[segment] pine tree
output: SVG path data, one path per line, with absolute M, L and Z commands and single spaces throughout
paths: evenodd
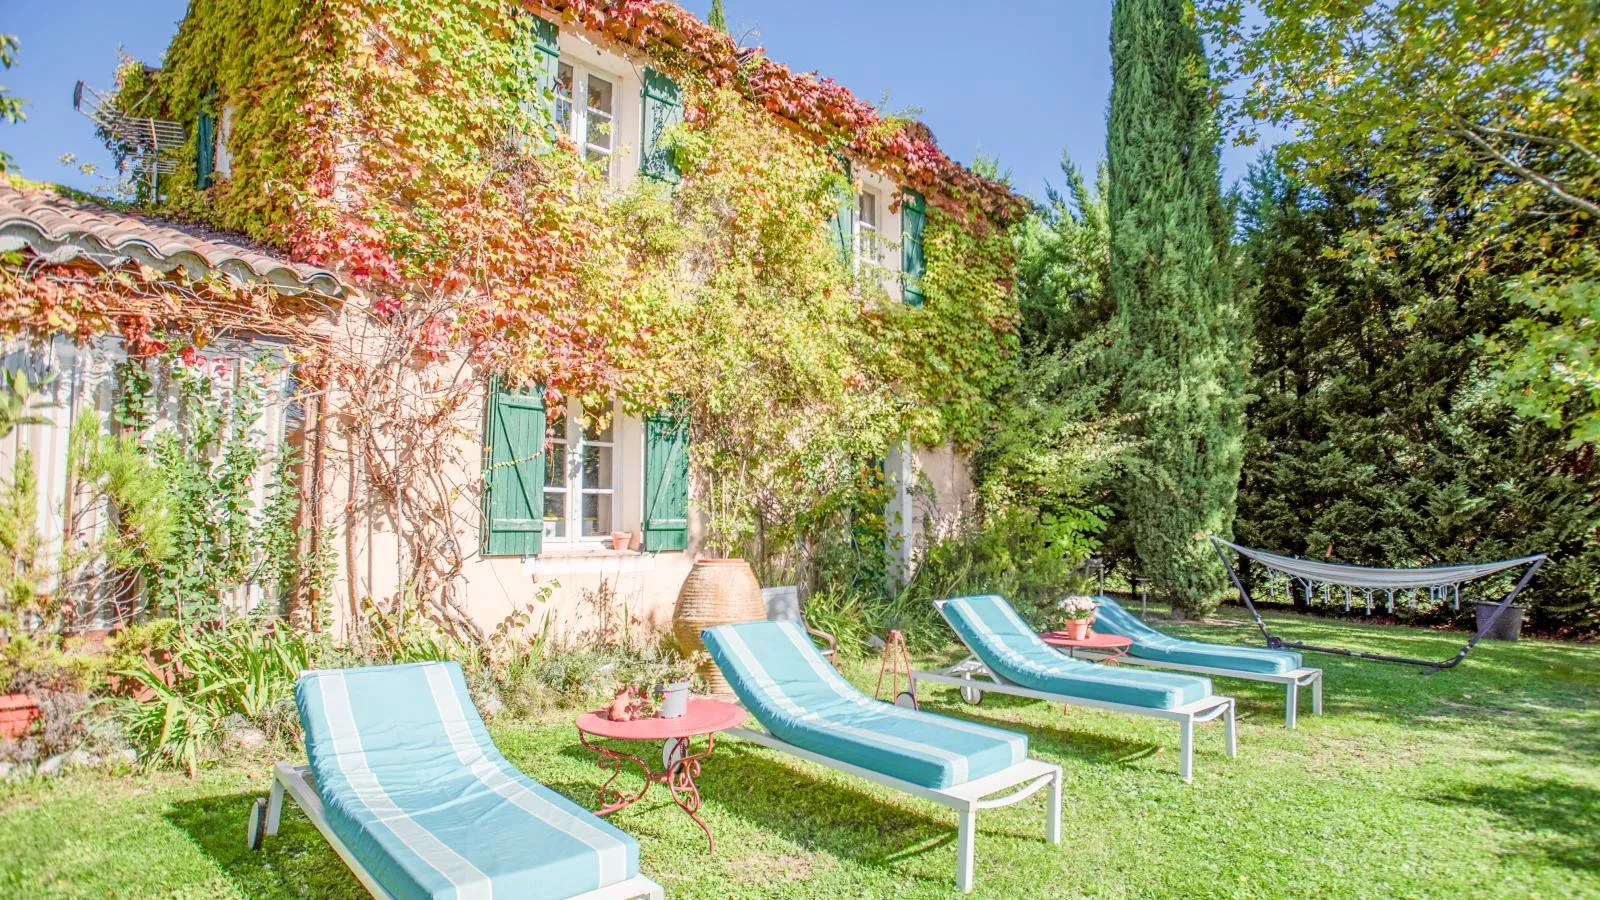
M 708 24 L 712 27 L 724 33 L 728 33 L 728 27 L 724 8 L 722 0 L 713 0 L 707 19 Z
M 1139 443 L 1129 461 L 1119 503 L 1138 572 L 1171 599 L 1176 611 L 1205 611 L 1223 588 L 1221 566 L 1206 536 L 1230 534 L 1242 457 L 1242 413 L 1246 356 L 1230 270 L 1230 214 L 1220 192 L 1219 128 L 1203 45 L 1185 0 L 1116 0 L 1111 29 L 1113 84 L 1108 124 L 1109 210 L 1111 237 L 1110 288 L 1116 312 L 1113 357 L 1122 376 L 1119 404 Z

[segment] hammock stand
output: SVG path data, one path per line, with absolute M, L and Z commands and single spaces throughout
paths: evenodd
M 1494 625 L 1549 557 L 1543 554 L 1489 563 L 1414 569 L 1379 569 L 1301 559 L 1249 548 L 1212 536 L 1213 546 L 1266 641 L 1268 648 L 1313 651 L 1372 660 L 1421 666 L 1425 675 L 1457 666 Z M 1328 600 L 1330 587 L 1343 587 L 1345 610 L 1350 609 L 1352 590 L 1364 596 L 1367 614 L 1371 614 L 1375 592 L 1387 593 L 1387 608 L 1392 613 L 1395 591 L 1409 589 L 1415 606 L 1415 591 L 1427 587 L 1430 598 L 1441 601 L 1449 595 L 1459 610 L 1460 585 L 1508 570 L 1526 566 L 1525 571 L 1489 617 L 1453 658 L 1439 662 L 1286 641 L 1271 633 L 1224 548 L 1230 549 L 1273 572 L 1285 576 L 1287 589 L 1292 591 L 1296 583 L 1304 585 L 1304 594 L 1309 603 L 1316 583 L 1322 585 L 1324 599 Z

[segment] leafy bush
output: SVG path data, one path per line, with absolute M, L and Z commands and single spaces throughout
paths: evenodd
M 91 691 L 104 681 L 105 663 L 104 658 L 70 651 L 69 643 L 52 634 L 31 635 L 14 633 L 0 645 L 0 693 L 26 693 L 34 698 L 40 709 L 39 726 L 14 744 L 0 744 L 0 756 L 24 760 L 40 758 L 77 747 L 89 735 L 97 723 Z M 109 738 L 98 743 L 115 743 Z
M 573 709 L 597 706 L 613 698 L 615 684 L 649 684 L 659 681 L 680 657 L 676 650 L 663 642 L 636 648 L 618 645 L 585 648 L 563 645 L 545 645 L 541 652 L 531 652 L 511 664 L 500 683 L 501 695 L 509 711 L 517 715 L 540 715 L 555 709 Z
M 146 760 L 165 760 L 182 764 L 193 776 L 203 755 L 221 739 L 224 720 L 236 714 L 258 724 L 271 718 L 281 721 L 281 709 L 290 699 L 295 678 L 311 665 L 312 641 L 294 630 L 265 627 L 259 620 L 243 619 L 211 631 L 192 632 L 169 628 L 158 632 L 142 664 L 119 672 L 144 699 L 122 699 L 119 710 L 129 736 Z
M 1054 603 L 1065 595 L 1085 591 L 1087 581 L 1077 568 L 1098 545 L 1094 537 L 1105 524 L 1098 511 L 1085 510 L 1076 519 L 1037 518 L 1025 510 L 1013 509 L 991 516 L 982 527 L 968 533 L 933 543 L 924 550 L 912 580 L 889 598 L 841 585 L 826 586 L 808 597 L 805 614 L 809 625 L 835 635 L 843 652 L 861 652 L 868 638 L 898 628 L 913 646 L 929 648 L 947 644 L 952 636 L 933 606 L 933 601 L 958 596 L 997 594 L 1009 600 L 1027 621 L 1040 625 L 1056 617 Z

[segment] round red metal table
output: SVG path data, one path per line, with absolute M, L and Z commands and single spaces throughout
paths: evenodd
M 714 842 L 708 826 L 698 815 L 701 798 L 694 779 L 700 773 L 700 762 L 713 752 L 716 733 L 741 724 L 747 717 L 746 711 L 737 704 L 706 698 L 690 698 L 686 715 L 675 718 L 650 717 L 623 722 L 613 722 L 603 709 L 583 714 L 577 721 L 580 744 L 597 753 L 599 767 L 612 773 L 599 789 L 599 815 L 608 815 L 641 800 L 654 782 L 666 785 L 673 800 L 706 834 L 709 852 L 714 852 Z M 590 741 L 590 737 L 629 741 L 663 741 L 662 768 L 656 772 L 645 759 Z M 630 797 L 611 785 L 626 766 L 626 760 L 637 764 L 644 774 L 644 786 Z M 693 753 L 692 738 L 706 736 L 705 748 Z
M 1075 658 L 1075 649 L 1083 649 L 1107 652 L 1107 656 L 1101 657 L 1102 661 L 1111 663 L 1127 653 L 1132 644 L 1131 640 L 1125 636 L 1090 632 L 1084 639 L 1074 640 L 1064 631 L 1040 632 L 1040 638 L 1050 646 L 1066 650 L 1070 656 Z

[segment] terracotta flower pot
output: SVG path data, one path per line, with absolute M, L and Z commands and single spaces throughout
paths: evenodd
M 610 536 L 611 546 L 612 550 L 628 550 L 631 537 L 630 532 L 613 531 Z
M 1079 620 L 1067 620 L 1065 623 L 1065 630 L 1070 640 L 1083 640 L 1087 638 L 1090 630 L 1091 620 L 1087 619 Z
M 680 589 L 673 617 L 673 631 L 681 652 L 686 656 L 705 649 L 699 634 L 703 628 L 734 622 L 764 620 L 766 615 L 759 584 L 747 561 L 740 559 L 702 559 L 697 561 Z M 699 671 L 708 693 L 727 693 L 732 690 L 713 662 L 707 661 Z
M 0 695 L 0 739 L 15 741 L 26 735 L 33 721 L 42 715 L 35 697 L 27 693 Z

